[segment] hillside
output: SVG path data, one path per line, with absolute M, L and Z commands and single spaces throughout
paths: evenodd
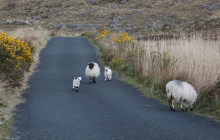
M 127 1 L 113 0 L 40 0 L 2 0 L 0 10 L 0 27 L 10 29 L 25 25 L 46 28 L 52 30 L 59 30 L 82 31 L 101 29 L 105 25 L 110 31 L 122 31 L 145 34 L 154 33 L 176 33 L 182 31 L 190 32 L 195 31 L 210 31 L 213 33 L 220 33 L 220 0 L 146 0 L 131 0 Z

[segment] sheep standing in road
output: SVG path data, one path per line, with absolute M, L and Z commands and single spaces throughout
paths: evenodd
M 73 80 L 73 90 L 77 90 L 75 91 L 78 92 L 80 84 L 80 82 L 82 78 L 80 77 L 75 77 Z
M 104 74 L 105 78 L 105 81 L 108 80 L 110 81 L 112 77 L 112 70 L 110 68 L 106 67 L 105 68 Z
M 87 65 L 85 73 L 86 75 L 90 80 L 90 84 L 92 83 L 91 81 L 93 81 L 94 84 L 95 82 L 96 84 L 96 80 L 95 80 L 100 74 L 100 69 L 98 64 L 94 62 L 89 62 L 91 63 L 87 63 L 89 64 Z
M 182 104 L 183 105 L 184 105 L 186 111 L 187 111 L 189 107 L 192 112 L 193 106 L 193 105 L 196 101 L 197 97 L 197 94 L 195 90 L 191 85 L 186 82 L 183 82 L 178 80 L 174 80 L 169 82 L 166 84 L 166 96 L 168 99 L 169 104 L 172 111 L 175 111 L 174 106 L 174 101 L 179 102 L 181 107 L 182 112 L 183 110 Z

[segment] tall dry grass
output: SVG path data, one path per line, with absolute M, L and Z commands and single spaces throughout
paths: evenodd
M 194 86 L 197 91 L 199 95 L 199 100 L 205 96 L 213 90 L 220 79 L 220 41 L 212 40 L 208 39 L 208 40 L 203 39 L 200 35 L 195 35 L 189 38 L 183 35 L 180 39 L 165 40 L 151 41 L 143 41 L 139 42 L 139 50 L 144 50 L 144 55 L 139 58 L 139 63 L 138 67 L 142 69 L 141 71 L 143 76 L 146 77 L 151 76 L 155 79 L 162 82 L 164 84 L 170 80 L 174 79 L 178 79 L 186 81 L 190 83 Z
M 194 86 L 199 95 L 198 100 L 203 99 L 207 94 L 211 94 L 215 89 L 217 84 L 220 80 L 220 40 L 204 39 L 200 34 L 195 34 L 190 37 L 183 35 L 177 39 L 166 39 L 142 41 L 138 41 L 135 43 L 118 44 L 113 42 L 113 36 L 110 36 L 101 40 L 101 42 L 105 44 L 105 47 L 108 51 L 108 58 L 111 64 L 111 62 L 118 58 L 123 59 L 125 63 L 133 64 L 135 68 L 135 72 L 136 76 L 140 77 L 146 80 L 149 78 L 154 80 L 158 82 L 164 88 L 166 83 L 171 80 L 176 79 L 186 81 Z

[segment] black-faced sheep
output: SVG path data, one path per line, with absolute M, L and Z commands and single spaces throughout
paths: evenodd
M 105 68 L 104 74 L 105 78 L 105 82 L 107 80 L 111 80 L 112 76 L 112 70 L 110 68 L 106 67 Z
M 100 75 L 100 69 L 98 64 L 94 62 L 90 62 L 90 64 L 89 62 L 86 68 L 85 74 L 90 80 L 90 85 L 92 80 L 94 84 L 95 83 L 96 83 L 95 79 Z
M 75 91 L 78 92 L 80 84 L 80 82 L 82 78 L 80 77 L 75 77 L 73 80 L 73 90 L 77 90 Z
M 185 111 L 187 111 L 189 107 L 191 111 L 192 111 L 194 103 L 195 103 L 197 98 L 197 94 L 195 90 L 191 85 L 186 82 L 183 82 L 178 80 L 174 80 L 169 82 L 166 84 L 166 96 L 168 99 L 169 104 L 172 111 L 175 111 L 174 106 L 174 101 L 179 102 L 181 106 L 181 110 L 183 111 L 183 109 L 182 104 L 185 108 Z

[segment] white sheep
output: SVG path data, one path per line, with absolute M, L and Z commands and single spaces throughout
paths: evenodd
M 174 80 L 169 82 L 166 84 L 166 96 L 168 99 L 169 104 L 172 111 L 175 111 L 174 106 L 174 101 L 179 102 L 181 106 L 181 110 L 183 111 L 183 109 L 182 105 L 184 105 L 186 111 L 187 111 L 189 107 L 191 111 L 193 110 L 193 106 L 196 101 L 197 97 L 197 94 L 195 90 L 191 85 L 186 82 L 183 82 L 178 80 Z
M 112 76 L 112 70 L 110 68 L 106 67 L 105 68 L 104 74 L 105 78 L 105 82 L 107 80 L 111 80 Z
M 82 78 L 80 77 L 75 77 L 73 80 L 73 90 L 77 90 L 75 91 L 78 92 L 80 84 L 80 82 Z
M 91 80 L 93 80 L 93 83 L 96 83 L 95 78 L 97 78 L 100 74 L 100 69 L 98 64 L 94 62 L 90 62 L 90 64 L 89 62 L 86 68 L 85 75 L 90 79 L 90 83 L 91 85 Z

